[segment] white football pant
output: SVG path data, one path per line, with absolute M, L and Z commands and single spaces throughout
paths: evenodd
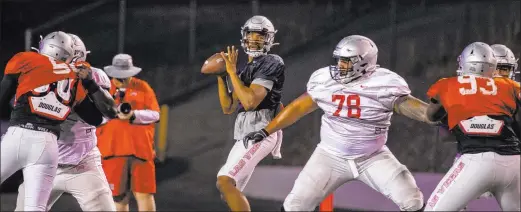
M 263 139 L 264 140 L 253 145 L 250 144 L 247 150 L 241 140 L 236 141 L 229 154 L 226 163 L 222 166 L 217 175 L 218 176 L 228 176 L 235 180 L 237 188 L 241 191 L 245 188 L 255 168 L 260 161 L 271 153 L 275 159 L 281 158 L 280 151 L 283 134 L 280 130 Z
M 70 193 L 78 202 L 83 212 L 84 211 L 116 211 L 115 205 L 113 200 L 111 191 L 102 167 L 98 149 L 94 148 L 78 165 L 62 166 L 61 164 L 58 168 L 56 177 L 54 181 L 47 207 L 49 210 L 63 193 Z M 24 199 L 25 183 L 20 185 L 17 201 L 17 205 L 15 211 L 23 211 Z
M 472 200 L 477 198 L 487 191 L 493 194 L 503 211 L 520 211 L 520 155 L 502 155 L 492 152 L 484 152 L 486 153 L 468 154 L 464 154 L 458 159 L 440 182 L 429 198 L 426 206 L 425 211 L 458 211 L 464 208 Z
M 385 145 L 383 148 L 369 156 L 362 157 L 355 159 L 348 159 L 332 155 L 321 148 L 317 147 L 297 178 L 291 191 L 285 200 L 283 206 L 286 211 L 313 211 L 324 198 L 342 185 L 352 180 L 359 180 L 390 199 L 403 211 L 415 211 L 423 208 L 423 195 L 417 186 L 415 180 L 412 175 L 405 166 L 400 163 L 388 149 Z
M 52 183 L 56 175 L 58 160 L 57 136 L 51 133 L 25 129 L 20 127 L 10 126 L 1 141 L 1 161 L 1 181 L 2 183 L 17 171 L 21 169 L 23 170 L 24 181 L 26 185 L 23 197 L 24 200 L 23 211 L 46 211 L 47 202 L 52 188 Z

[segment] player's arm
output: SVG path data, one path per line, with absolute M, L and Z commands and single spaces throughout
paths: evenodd
M 99 86 L 94 80 L 92 75 L 92 71 L 86 69 L 90 69 L 90 64 L 89 67 L 81 69 L 78 74 L 81 79 L 82 85 L 87 91 L 87 95 L 92 101 L 96 106 L 102 114 L 108 118 L 117 118 L 117 111 L 115 102 L 109 92 Z
M 429 105 L 426 103 L 418 99 L 411 95 L 403 95 L 405 96 L 398 97 L 398 98 L 395 102 L 393 108 L 396 113 L 400 114 L 412 119 L 423 122 L 433 125 L 436 125 L 437 123 L 426 116 L 426 112 Z
M 238 104 L 238 99 L 235 93 L 235 92 L 229 90 L 226 78 L 226 76 L 219 76 L 217 77 L 218 83 L 218 87 L 219 99 L 222 110 L 224 114 L 231 114 L 235 111 L 236 111 Z
M 243 83 L 235 73 L 229 75 L 233 86 L 235 95 L 236 95 L 238 100 L 239 100 L 246 111 L 250 111 L 255 109 L 262 101 L 267 95 L 267 90 L 264 86 L 257 84 L 252 83 L 249 88 L 243 84 Z
M 11 112 L 9 103 L 11 99 L 12 99 L 16 92 L 18 81 L 19 74 L 5 74 L 0 83 L 0 112 L 1 118 L 8 118 L 9 114 L 8 113 L 10 110 Z
M 316 110 L 318 106 L 308 93 L 305 93 L 293 101 L 288 105 L 264 128 L 259 131 L 253 132 L 247 135 L 243 140 L 245 146 L 247 149 L 248 141 L 253 139 L 253 143 L 259 142 L 271 134 L 277 131 L 285 128 L 290 126 L 299 120 L 306 115 Z
M 426 116 L 429 121 L 436 122 L 441 121 L 447 114 L 441 103 L 436 99 L 435 98 L 431 98 L 431 102 L 429 104 L 425 113 Z
M 87 124 L 94 126 L 98 126 L 102 124 L 104 120 L 103 114 L 100 112 L 96 105 L 90 98 L 87 98 L 81 102 L 74 107 L 75 112 L 79 115 L 79 117 L 83 119 Z
M 244 85 L 245 84 L 241 81 L 236 72 L 237 72 L 236 66 L 237 62 L 238 51 L 232 46 L 230 49 L 228 46 L 228 53 L 226 56 L 222 51 L 221 54 L 224 59 L 226 63 L 226 70 L 229 76 L 231 83 L 233 87 L 233 91 L 242 105 L 246 111 L 250 111 L 255 109 L 262 101 L 265 97 L 271 88 L 269 85 L 273 86 L 273 81 L 266 79 L 256 78 L 249 87 Z M 268 72 L 272 70 L 264 70 Z M 258 83 L 254 82 L 258 79 Z

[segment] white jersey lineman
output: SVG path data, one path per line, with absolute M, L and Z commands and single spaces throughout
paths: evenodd
M 59 156 L 58 160 L 59 164 L 47 208 L 49 210 L 63 193 L 69 193 L 76 198 L 80 206 L 83 211 L 114 211 L 116 210 L 111 191 L 105 175 L 101 166 L 101 155 L 97 147 L 96 127 L 85 123 L 75 112 L 69 116 L 65 122 L 61 124 L 61 134 L 58 140 Z M 110 78 L 100 69 L 96 68 L 92 68 L 93 78 L 98 85 L 103 88 L 109 90 L 111 86 Z M 23 211 L 25 186 L 21 183 L 19 190 L 17 201 L 17 205 L 15 211 Z
M 407 168 L 398 161 L 386 146 L 388 131 L 393 110 L 394 101 L 399 97 L 410 94 L 410 90 L 404 79 L 392 71 L 378 67 L 364 74 L 354 81 L 347 83 L 340 83 L 332 78 L 329 67 L 325 67 L 314 72 L 310 78 L 307 87 L 307 92 L 311 97 L 324 112 L 322 119 L 320 134 L 321 140 L 317 147 L 295 182 L 293 189 L 284 201 L 284 210 L 289 211 L 311 211 L 330 193 L 346 182 L 353 180 L 359 180 L 389 198 L 399 206 L 400 210 L 409 211 L 420 210 L 423 206 L 423 196 Z

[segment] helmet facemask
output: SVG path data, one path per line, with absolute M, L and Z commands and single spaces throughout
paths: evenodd
M 242 28 L 241 33 L 242 37 L 241 41 L 241 45 L 247 55 L 254 57 L 256 57 L 267 54 L 270 50 L 274 43 L 274 36 L 276 32 L 269 32 L 265 29 L 259 30 L 250 29 L 246 28 Z
M 496 67 L 497 73 L 497 75 L 499 75 L 503 77 L 506 77 L 511 79 L 515 79 L 515 73 L 516 75 L 515 69 L 515 65 L 513 64 L 499 63 L 501 64 L 497 64 L 497 69 Z
M 69 33 L 73 41 L 73 48 L 74 52 L 73 53 L 73 57 L 72 62 L 81 62 L 86 61 L 87 55 L 91 52 L 87 50 L 85 45 L 83 41 L 77 35 L 71 34 Z
M 361 59 L 360 56 L 347 57 L 336 57 L 337 56 L 333 57 L 335 58 L 336 65 L 334 65 L 330 66 L 330 72 L 332 79 L 333 79 L 340 83 L 346 84 L 356 79 L 361 76 L 358 72 L 354 70 L 355 65 L 361 61 L 362 61 L 362 57 Z

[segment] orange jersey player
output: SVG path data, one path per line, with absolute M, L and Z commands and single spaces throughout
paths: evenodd
M 10 120 L 10 125 L 1 143 L 1 183 L 17 171 L 22 169 L 26 186 L 24 211 L 45 211 L 52 186 L 52 182 L 56 174 L 58 158 L 57 138 L 60 132 L 60 125 L 68 116 L 72 110 L 87 112 L 96 107 L 91 101 L 83 101 L 88 93 L 98 93 L 99 87 L 93 82 L 89 65 L 85 63 L 78 64 L 79 69 L 68 65 L 74 59 L 73 42 L 71 37 L 66 33 L 59 31 L 48 34 L 40 43 L 39 52 L 24 52 L 16 54 L 6 65 L 4 76 L 0 85 L 0 110 L 4 110 L 13 96 L 15 96 L 14 106 Z M 92 120 L 92 112 L 82 115 L 86 117 L 85 121 L 102 121 L 102 117 L 98 116 L 97 120 Z
M 426 211 L 458 211 L 462 209 L 472 200 L 487 192 L 493 193 L 503 211 L 520 211 L 520 141 L 513 128 L 514 115 L 521 105 L 520 85 L 509 78 L 499 77 L 493 77 L 496 72 L 497 60 L 490 45 L 480 42 L 475 42 L 466 47 L 459 58 L 459 76 L 442 79 L 431 86 L 427 93 L 432 100 L 427 111 L 427 116 L 433 121 L 448 116 L 448 125 L 451 133 L 455 136 L 458 143 L 458 151 L 462 154 L 456 161 L 431 195 L 426 206 Z

